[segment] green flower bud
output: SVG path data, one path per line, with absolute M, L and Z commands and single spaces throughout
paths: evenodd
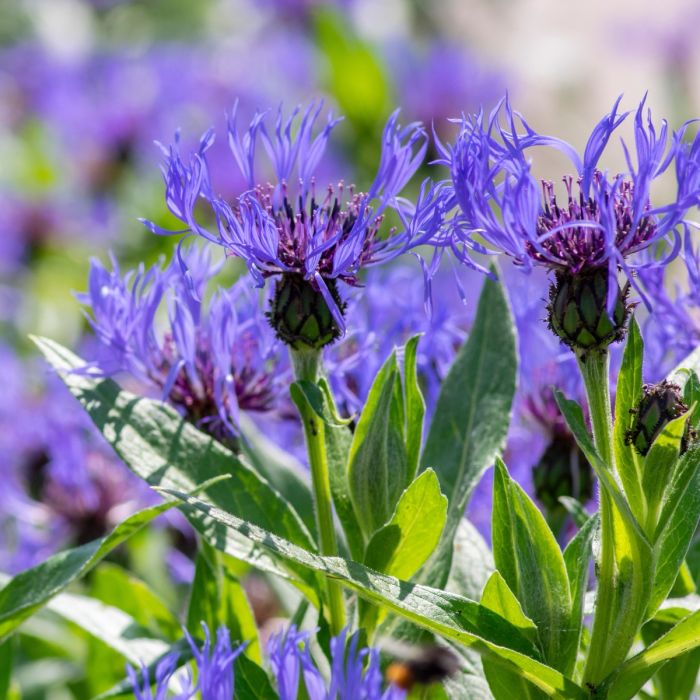
M 313 349 L 318 350 L 340 337 L 341 332 L 321 292 L 300 274 L 292 273 L 284 273 L 276 282 L 275 293 L 271 301 L 270 309 L 266 314 L 269 322 L 280 340 L 295 350 Z M 341 299 L 334 279 L 325 279 L 326 284 L 335 302 L 343 314 L 346 306 Z
M 647 455 L 654 441 L 663 430 L 668 423 L 687 412 L 688 408 L 683 401 L 680 386 L 665 380 L 656 385 L 643 385 L 643 395 L 637 407 L 631 411 L 635 416 L 634 423 L 625 436 L 626 444 L 633 445 L 641 456 Z M 681 445 L 681 453 L 687 451 L 689 444 L 696 439 L 696 432 L 687 423 Z
M 607 310 L 608 276 L 606 268 L 600 268 L 574 275 L 567 272 L 556 272 L 556 282 L 550 287 L 548 310 L 549 316 L 549 327 L 561 340 L 573 350 L 582 354 L 594 351 L 601 351 L 614 342 L 621 340 L 625 335 L 627 323 L 632 306 L 628 302 L 629 284 L 621 289 L 618 284 L 617 297 L 613 313 L 609 314 Z
M 558 499 L 562 496 L 573 497 L 585 504 L 593 495 L 593 476 L 591 467 L 571 436 L 563 435 L 556 435 L 548 446 L 537 464 L 533 468 L 532 472 L 536 498 L 543 506 L 551 521 L 563 520 L 566 513 Z

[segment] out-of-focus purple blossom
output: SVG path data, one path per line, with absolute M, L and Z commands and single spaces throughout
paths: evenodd
M 150 678 L 148 671 L 144 666 L 139 672 L 127 665 L 127 672 L 130 679 L 136 700 L 188 700 L 196 697 L 202 700 L 231 700 L 234 695 L 235 680 L 234 663 L 237 657 L 244 651 L 245 645 L 241 644 L 232 649 L 229 630 L 222 626 L 217 630 L 216 641 L 212 646 L 209 629 L 203 622 L 204 642 L 202 646 L 185 631 L 186 636 L 193 654 L 193 660 L 196 671 L 196 683 L 191 676 L 181 677 L 176 681 L 181 687 L 180 692 L 168 693 L 178 666 L 178 654 L 174 653 L 167 656 L 157 665 L 154 679 Z
M 412 41 L 389 47 L 388 60 L 398 93 L 398 101 L 409 115 L 440 130 L 445 120 L 458 114 L 477 111 L 484 105 L 494 104 L 503 94 L 503 78 L 482 65 L 460 45 L 442 41 L 433 41 L 424 48 L 418 47 Z
M 345 328 L 342 315 L 328 284 L 337 279 L 356 286 L 361 268 L 389 261 L 407 250 L 431 241 L 442 219 L 442 200 L 438 195 L 440 187 L 424 182 L 415 205 L 398 196 L 422 162 L 427 146 L 427 135 L 417 122 L 401 128 L 395 112 L 386 123 L 377 175 L 366 195 L 342 184 L 317 193 L 316 174 L 332 130 L 339 121 L 330 114 L 315 134 L 323 103 L 311 104 L 302 113 L 298 107 L 285 119 L 280 108 L 271 127 L 267 112 L 257 112 L 247 130 L 241 134 L 236 124 L 237 105 L 229 119 L 228 138 L 234 158 L 249 187 L 232 204 L 215 193 L 206 155 L 214 142 L 213 129 L 203 135 L 198 150 L 184 161 L 177 141 L 163 151 L 167 206 L 171 213 L 186 225 L 186 232 L 223 247 L 227 254 L 243 259 L 258 287 L 271 275 L 299 274 L 322 294 L 340 330 Z M 200 202 L 208 203 L 217 225 L 214 231 L 199 221 L 194 210 Z M 400 230 L 392 229 L 382 236 L 380 232 L 385 212 L 391 206 L 401 218 Z M 274 185 L 261 178 L 257 155 L 261 146 L 269 157 Z M 151 222 L 143 222 L 157 234 L 184 233 L 165 230 Z
M 657 382 L 665 378 L 669 372 L 700 345 L 700 245 L 693 245 L 690 228 L 687 229 L 683 256 L 684 273 L 678 274 L 682 266 L 677 262 L 665 270 L 653 266 L 641 269 L 639 274 L 652 302 L 652 311 L 644 322 L 645 358 L 645 381 Z
M 258 7 L 264 7 L 275 13 L 276 18 L 282 17 L 288 19 L 300 22 L 307 22 L 314 10 L 325 8 L 337 8 L 341 10 L 347 10 L 351 5 L 354 0 L 260 0 L 253 3 Z
M 619 100 L 593 130 L 582 156 L 565 141 L 536 133 L 519 113 L 512 111 L 507 98 L 487 117 L 483 112 L 460 121 L 460 134 L 454 146 L 440 146 L 441 162 L 450 168 L 451 185 L 446 194 L 459 209 L 449 226 L 453 253 L 462 261 L 471 265 L 470 251 L 484 251 L 475 234 L 513 258 L 526 271 L 537 265 L 574 274 L 597 268 L 607 268 L 611 281 L 621 268 L 636 286 L 630 271 L 636 267 L 634 255 L 661 240 L 671 239 L 670 253 L 657 264 L 666 263 L 679 252 L 681 237 L 678 230 L 688 209 L 700 201 L 700 136 L 688 144 L 684 139 L 687 124 L 671 134 L 665 121 L 657 129 L 642 99 L 634 118 L 634 151 L 623 145 L 628 171 L 611 178 L 598 164 L 612 135 L 629 113 L 618 113 Z M 563 176 L 567 203 L 558 204 L 553 182 L 542 182 L 543 197 L 532 173 L 527 151 L 534 146 L 552 147 L 569 158 L 576 173 Z M 658 206 L 651 205 L 650 188 L 653 181 L 671 167 L 676 171 L 677 195 L 671 202 Z M 610 282 L 608 303 L 614 303 L 617 285 Z
M 341 343 L 329 347 L 324 356 L 328 376 L 337 399 L 341 402 L 343 410 L 349 414 L 359 412 L 364 404 L 377 371 L 395 348 L 404 345 L 412 335 L 423 334 L 418 345 L 417 368 L 429 415 L 434 407 L 441 384 L 473 320 L 475 304 L 465 305 L 456 290 L 453 272 L 439 271 L 432 281 L 432 295 L 440 302 L 435 304 L 431 314 L 425 314 L 425 293 L 422 279 L 413 266 L 397 264 L 369 271 L 361 294 L 356 294 L 349 304 L 347 314 L 349 333 Z M 477 299 L 482 276 L 470 272 L 465 275 L 460 270 L 459 285 L 468 289 L 467 298 Z
M 59 379 L 49 374 L 41 384 L 31 380 L 43 372 L 40 367 L 22 361 L 5 345 L 0 350 L 0 363 L 2 367 L 3 391 L 0 397 L 0 472 L 4 485 L 0 495 L 0 570 L 15 572 L 34 565 L 65 545 L 84 543 L 100 536 L 151 500 L 149 489 L 115 458 L 111 450 Z
M 379 656 L 377 650 L 368 648 L 359 649 L 359 637 L 357 632 L 348 639 L 347 629 L 331 640 L 331 675 L 328 682 L 316 667 L 309 649 L 309 631 L 299 631 L 293 624 L 285 631 L 271 637 L 268 646 L 269 659 L 276 682 L 280 700 L 297 700 L 301 678 L 309 700 L 402 700 L 406 693 L 394 686 L 382 689 L 382 676 L 379 666 Z
M 274 408 L 287 373 L 284 354 L 264 319 L 254 295 L 240 282 L 229 289 L 217 289 L 207 304 L 203 300 L 209 285 L 221 266 L 214 264 L 207 250 L 193 246 L 183 253 L 188 270 L 186 275 L 177 260 L 163 268 L 159 263 L 147 270 L 143 266 L 122 275 L 114 258 L 111 272 L 95 259 L 91 264 L 88 292 L 78 297 L 90 310 L 90 322 L 101 345 L 98 357 L 84 370 L 110 376 L 127 373 L 157 391 L 189 420 L 219 439 L 226 441 L 238 434 L 238 415 L 240 410 L 264 412 Z M 167 307 L 167 331 L 158 333 L 159 313 Z

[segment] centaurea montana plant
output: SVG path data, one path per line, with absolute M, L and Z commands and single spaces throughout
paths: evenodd
M 426 136 L 418 125 L 400 130 L 393 115 L 385 131 L 378 178 L 366 193 L 315 201 L 313 173 L 335 121 L 331 117 L 314 138 L 319 106 L 269 125 L 261 112 L 243 136 L 230 124 L 231 146 L 250 187 L 231 204 L 217 197 L 206 166 L 211 134 L 189 160 L 174 147 L 165 150 L 166 202 L 190 233 L 244 261 L 251 275 L 237 282 L 245 289 L 275 279 L 268 319 L 290 349 L 292 372 L 273 372 L 298 410 L 306 436 L 308 474 L 267 435 L 255 435 L 232 413 L 235 367 L 231 352 L 246 334 L 234 324 L 229 334 L 211 306 L 219 299 L 232 314 L 237 297 L 225 289 L 209 297 L 207 253 L 181 246 L 172 265 L 123 276 L 95 264 L 88 297 L 93 327 L 116 365 L 152 385 L 165 403 L 120 388 L 97 356 L 92 366 L 52 341 L 37 338 L 38 345 L 125 463 L 166 499 L 131 516 L 103 539 L 59 555 L 15 577 L 0 592 L 0 640 L 45 604 L 95 633 L 96 619 L 81 620 L 81 598 L 63 589 L 162 511 L 178 506 L 198 534 L 195 571 L 185 616 L 188 632 L 196 635 L 201 620 L 227 638 L 218 655 L 190 646 L 199 674 L 181 692 L 237 699 L 251 690 L 261 697 L 301 698 L 466 697 L 627 700 L 641 693 L 661 700 L 691 696 L 700 669 L 700 619 L 695 592 L 700 569 L 689 552 L 700 518 L 699 363 L 695 352 L 657 385 L 642 385 L 644 343 L 619 273 L 653 306 L 655 289 L 643 274 L 669 264 L 687 233 L 685 260 L 694 261 L 688 209 L 700 201 L 699 142 L 654 126 L 639 107 L 634 122 L 636 156 L 627 148 L 628 174 L 611 178 L 600 165 L 605 147 L 624 118 L 617 105 L 595 128 L 582 157 L 558 139 L 539 135 L 505 103 L 492 116 L 464 119 L 454 145 L 439 145 L 451 179 L 439 184 L 424 183 L 414 204 L 400 195 L 422 159 Z M 420 245 L 434 246 L 433 262 L 423 265 L 428 281 L 451 257 L 485 271 L 477 253 L 506 252 L 530 276 L 481 275 L 479 301 L 462 318 L 439 304 L 424 327 L 409 308 L 426 302 L 400 270 L 362 271 Z M 163 698 L 184 653 L 176 618 L 162 607 L 157 631 L 136 604 L 117 644 L 133 657 L 135 640 Z M 590 515 L 581 504 L 589 490 L 577 488 L 562 505 L 558 482 L 549 490 L 548 510 L 564 505 L 573 522 L 558 532 L 562 512 L 543 514 L 500 457 L 516 463 L 516 448 L 530 471 L 538 459 L 554 463 L 554 476 L 583 459 L 594 475 L 599 511 Z M 572 198 L 562 209 L 547 184 L 543 203 L 525 155 L 531 147 L 548 145 L 570 156 L 579 181 L 565 179 Z M 245 575 L 252 566 L 272 586 L 288 631 L 268 642 L 268 659 L 260 652 L 270 627 L 258 629 L 245 590 Z M 490 538 L 483 538 L 464 516 L 476 486 L 493 466 Z M 202 387 L 213 366 L 213 400 L 194 414 L 171 393 L 179 381 Z M 670 169 L 676 172 L 678 195 L 662 207 L 650 203 L 651 182 Z M 610 397 L 610 344 L 628 336 L 615 382 L 614 422 Z M 258 142 L 272 159 L 275 183 L 267 185 L 254 172 Z M 128 687 L 149 698 L 151 674 L 132 672 Z M 530 420 L 543 435 L 518 446 L 511 440 Z M 154 308 L 172 293 L 164 319 L 166 336 L 156 333 Z M 381 218 L 391 206 L 402 226 L 384 233 Z M 200 360 L 221 344 L 223 366 Z M 548 271 L 556 276 L 547 309 L 543 299 Z M 222 673 L 217 689 L 203 690 L 211 670 Z M 339 284 L 356 288 L 347 312 Z M 395 332 L 404 346 L 389 350 L 386 340 Z M 586 393 L 587 411 L 560 389 L 575 396 Z M 422 393 L 425 382 L 431 386 L 429 411 Z M 345 342 L 328 348 L 348 324 Z M 588 595 L 590 572 L 595 571 L 595 595 Z M 236 444 L 221 434 L 233 425 Z M 539 320 L 548 313 L 553 336 Z

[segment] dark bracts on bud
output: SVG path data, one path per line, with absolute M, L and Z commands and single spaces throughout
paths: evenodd
M 681 388 L 677 385 L 665 380 L 657 384 L 643 386 L 643 395 L 637 407 L 631 411 L 635 416 L 634 423 L 626 435 L 626 443 L 633 446 L 642 457 L 647 455 L 654 441 L 663 430 L 668 423 L 689 411 L 687 405 L 683 402 Z M 698 433 L 687 423 L 681 444 L 681 454 L 687 451 L 690 444 L 696 440 Z
M 617 297 L 613 311 L 610 315 L 607 310 L 608 276 L 606 268 L 598 268 L 573 275 L 559 270 L 549 292 L 548 319 L 550 329 L 570 348 L 581 355 L 583 359 L 590 352 L 603 351 L 612 343 L 623 339 L 632 306 L 628 301 L 629 283 L 622 288 L 617 285 Z
M 277 280 L 274 295 L 271 300 L 270 309 L 266 315 L 271 326 L 280 340 L 295 350 L 313 349 L 318 350 L 339 338 L 341 332 L 321 292 L 300 274 L 292 273 L 285 273 Z M 346 305 L 341 299 L 334 279 L 325 279 L 326 284 L 338 308 L 344 313 Z
M 532 472 L 536 498 L 542 504 L 549 523 L 555 533 L 560 529 L 566 519 L 567 511 L 558 499 L 563 496 L 573 497 L 583 504 L 589 501 L 593 495 L 593 473 L 590 465 L 571 434 L 556 434 L 542 455 L 538 463 L 533 467 Z

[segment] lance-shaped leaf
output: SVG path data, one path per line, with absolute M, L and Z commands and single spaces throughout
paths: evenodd
M 484 587 L 495 569 L 492 551 L 477 529 L 467 518 L 463 518 L 455 534 L 451 569 L 449 578 L 445 589 L 475 600 L 481 598 Z
M 22 572 L 11 579 L 0 591 L 0 641 L 4 639 L 25 620 L 46 605 L 51 598 L 60 593 L 71 583 L 87 573 L 103 558 L 156 517 L 175 505 L 174 501 L 142 510 L 128 518 L 120 524 L 108 535 L 75 548 L 64 551 L 50 557 L 36 566 Z
M 429 469 L 424 472 L 409 485 L 400 498 L 395 511 L 388 523 L 374 534 L 367 547 L 364 563 L 371 569 L 404 579 L 410 579 L 428 558 L 439 541 L 445 519 L 447 508 L 447 499 L 441 494 L 438 481 L 434 471 Z
M 572 670 L 575 661 L 576 644 L 572 642 L 572 604 L 568 577 L 562 553 L 543 515 L 519 485 L 511 479 L 503 462 L 497 459 L 494 480 L 492 534 L 494 559 L 498 570 L 522 607 L 524 614 L 536 623 L 539 642 L 547 662 L 556 668 Z
M 682 415 L 667 424 L 656 438 L 644 460 L 643 466 L 642 489 L 647 501 L 647 510 L 644 524 L 647 537 L 653 540 L 664 495 L 678 460 L 688 415 Z
M 576 535 L 569 543 L 564 552 L 564 560 L 568 576 L 572 603 L 571 622 L 571 635 L 567 638 L 571 646 L 569 661 L 571 665 L 564 670 L 571 676 L 573 672 L 583 630 L 584 604 L 588 583 L 593 541 L 595 535 L 599 527 L 599 517 L 595 515 L 587 520 Z
M 239 419 L 242 435 L 242 449 L 252 465 L 293 507 L 303 520 L 310 533 L 316 535 L 312 493 L 308 472 L 293 456 L 282 449 L 259 430 L 255 424 L 245 412 L 240 412 Z
M 441 388 L 420 465 L 435 469 L 443 492 L 449 501 L 447 521 L 440 544 L 420 580 L 438 587 L 443 587 L 449 575 L 454 535 L 463 517 L 469 496 L 487 468 L 492 465 L 505 440 L 509 424 L 511 406 L 516 384 L 517 362 L 515 329 L 503 284 L 487 279 L 483 285 L 475 320 L 466 343 L 461 348 Z
M 405 407 L 402 392 L 400 372 L 394 351 L 386 361 L 376 376 L 355 429 L 348 459 L 348 478 L 351 497 L 357 519 L 367 539 L 389 520 L 408 481 L 409 467 L 404 433 L 405 427 Z
M 417 350 L 420 336 L 413 336 L 406 344 L 403 351 L 404 362 L 403 385 L 404 389 L 406 413 L 406 446 L 408 462 L 407 482 L 412 482 L 418 468 L 423 432 L 423 422 L 425 414 L 425 402 L 419 385 L 417 371 Z
M 364 562 L 371 569 L 407 580 L 415 574 L 432 553 L 440 538 L 446 517 L 447 499 L 441 494 L 438 481 L 434 471 L 426 470 L 409 485 L 400 498 L 393 516 L 387 524 L 375 532 L 367 546 Z M 374 627 L 375 621 L 364 617 L 375 613 L 377 609 L 362 605 L 361 616 L 366 626 Z M 379 614 L 375 622 L 380 622 L 383 616 Z
M 621 366 L 618 376 L 615 394 L 615 416 L 613 442 L 615 463 L 632 511 L 637 519 L 641 520 L 645 511 L 645 499 L 641 488 L 643 472 L 640 458 L 633 446 L 627 443 L 626 437 L 634 420 L 634 415 L 631 411 L 636 409 L 642 394 L 642 378 L 643 342 L 636 319 L 632 318 L 629 325 L 628 335 Z
M 474 601 L 446 592 L 397 579 L 374 571 L 358 563 L 337 557 L 323 557 L 305 550 L 267 531 L 186 494 L 165 490 L 169 494 L 182 499 L 186 510 L 197 509 L 226 526 L 227 530 L 243 535 L 272 553 L 327 576 L 356 592 L 363 599 L 387 609 L 430 631 L 475 650 L 483 656 L 522 676 L 552 697 L 564 697 L 583 700 L 588 696 L 583 690 L 563 674 L 538 660 L 539 651 L 514 625 Z M 228 542 L 219 542 L 216 546 L 226 550 Z
M 284 536 L 297 544 L 310 549 L 315 547 L 312 537 L 293 507 L 247 463 L 186 421 L 172 408 L 161 402 L 143 398 L 122 390 L 113 380 L 84 376 L 73 371 L 85 366 L 84 361 L 58 344 L 48 339 L 34 338 L 38 347 L 88 413 L 97 427 L 129 468 L 151 485 L 172 488 L 189 492 L 200 484 L 223 474 L 231 475 L 228 479 L 209 488 L 207 498 L 222 508 Z M 313 588 L 316 580 L 308 578 L 308 572 L 298 568 L 293 578 L 305 580 L 308 589 Z M 198 529 L 211 529 L 211 524 L 192 523 Z
M 667 661 L 700 647 L 700 612 L 695 612 L 684 618 L 668 632 L 653 643 L 644 650 L 621 665 L 603 684 L 603 690 L 607 690 L 605 697 L 609 700 L 627 700 L 635 695 L 662 665 Z
M 667 486 L 656 531 L 654 535 L 654 553 L 656 561 L 656 567 L 653 587 L 646 617 L 653 615 L 669 593 L 677 577 L 696 531 L 700 514 L 700 447 L 695 447 L 685 454 L 676 465 L 671 483 Z
M 521 629 L 525 635 L 534 640 L 537 638 L 537 628 L 534 622 L 525 615 L 516 597 L 498 571 L 491 576 L 484 589 L 481 601 L 482 605 L 500 615 Z M 484 671 L 495 700 L 510 700 L 517 697 L 525 700 L 546 697 L 546 694 L 518 675 L 507 671 L 484 659 L 483 665 Z

